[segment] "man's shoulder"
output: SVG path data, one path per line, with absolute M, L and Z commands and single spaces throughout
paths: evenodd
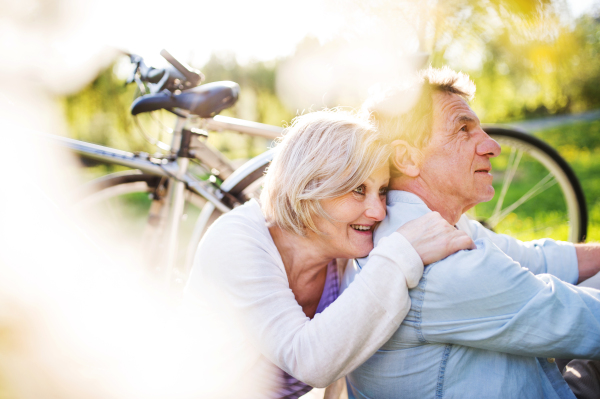
M 488 238 L 479 238 L 474 241 L 477 249 L 461 250 L 443 259 L 428 266 L 425 272 L 428 278 L 446 275 L 453 280 L 463 280 L 468 281 L 492 274 L 500 273 L 498 266 L 509 267 L 507 266 L 521 268 L 519 264 L 515 262 L 501 250 Z
M 426 298 L 421 304 L 426 309 L 433 310 L 437 317 L 445 318 L 444 311 L 460 308 L 462 312 L 468 313 L 469 307 L 496 306 L 503 301 L 510 300 L 511 291 L 516 294 L 515 290 L 528 290 L 533 276 L 528 270 L 523 268 L 503 252 L 489 238 L 481 238 L 474 241 L 478 249 L 460 251 L 427 267 L 419 285 L 411 296 Z

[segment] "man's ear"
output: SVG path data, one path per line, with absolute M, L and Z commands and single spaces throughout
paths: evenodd
M 420 173 L 419 163 L 420 157 L 420 151 L 403 140 L 396 140 L 391 143 L 392 149 L 392 162 L 396 169 L 405 175 L 412 177 L 417 177 Z

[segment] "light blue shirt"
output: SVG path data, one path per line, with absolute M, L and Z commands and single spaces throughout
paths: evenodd
M 461 251 L 427 267 L 418 286 L 410 291 L 411 309 L 400 327 L 386 344 L 348 377 L 349 388 L 359 398 L 575 398 L 551 357 L 600 359 L 600 291 L 570 285 L 578 280 L 577 261 L 574 247 L 570 244 L 546 240 L 524 243 L 506 236 L 496 234 L 463 217 L 457 225 L 474 239 L 477 249 Z M 419 197 L 408 192 L 392 191 L 388 195 L 388 214 L 375 233 L 375 242 L 393 232 L 404 223 L 431 212 Z M 366 262 L 366 258 L 357 260 L 345 276 L 343 287 L 348 285 Z

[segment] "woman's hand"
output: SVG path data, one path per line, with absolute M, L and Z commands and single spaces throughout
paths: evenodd
M 405 237 L 418 253 L 422 260 L 424 265 L 428 265 L 444 258 L 460 250 L 467 249 L 475 249 L 476 247 L 473 241 L 465 232 L 457 230 L 454 226 L 450 225 L 438 212 L 432 212 L 409 222 L 400 227 L 397 231 Z

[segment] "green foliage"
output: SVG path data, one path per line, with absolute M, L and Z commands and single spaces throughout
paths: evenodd
M 470 72 L 478 88 L 474 107 L 486 122 L 497 122 L 583 111 L 600 107 L 600 89 L 596 83 L 600 77 L 600 24 L 598 20 L 586 14 L 571 25 L 561 24 L 556 16 L 547 16 L 536 24 L 504 25 L 499 28 L 494 38 L 486 43 L 484 61 L 480 69 Z M 544 26 L 553 22 L 557 25 L 549 30 L 552 34 L 542 35 L 534 34 L 541 29 L 538 25 Z
M 219 56 L 213 55 L 207 63 L 201 69 L 207 78 L 207 82 L 230 80 L 239 84 L 241 88 L 240 99 L 234 107 L 223 112 L 222 114 L 248 120 L 279 126 L 284 126 L 290 123 L 295 115 L 284 106 L 276 95 L 275 86 L 278 62 L 256 62 L 241 66 L 232 55 Z M 231 159 L 247 159 L 262 153 L 271 145 L 267 139 L 249 137 L 232 132 L 222 132 L 210 135 L 209 142 Z
M 129 108 L 134 97 L 135 87 L 131 86 L 126 87 L 124 81 L 117 78 L 113 71 L 113 67 L 109 67 L 100 73 L 97 78 L 78 93 L 63 98 L 62 102 L 71 137 L 81 140 L 125 150 L 136 151 L 148 150 L 148 147 L 138 134 L 134 134 L 132 118 L 129 112 Z
M 425 6 L 430 22 L 429 35 L 423 34 L 422 41 L 428 43 L 422 48 L 430 53 L 433 66 L 439 67 L 445 65 L 469 73 L 478 87 L 474 108 L 482 119 L 488 122 L 499 122 L 551 115 L 583 111 L 600 107 L 600 87 L 597 83 L 600 76 L 600 22 L 598 16 L 584 15 L 576 20 L 570 19 L 565 0 L 526 1 L 508 0 L 450 0 Z
M 481 119 L 487 122 L 501 122 L 562 113 L 577 112 L 600 107 L 600 50 L 600 23 L 598 19 L 587 14 L 572 22 L 565 17 L 563 0 L 528 1 L 507 0 L 451 0 L 437 4 L 428 11 L 431 22 L 428 36 L 422 41 L 430 41 L 426 50 L 431 52 L 431 60 L 434 66 L 448 65 L 469 73 L 479 88 L 473 106 Z M 101 73 L 97 79 L 80 92 L 64 99 L 65 110 L 72 137 L 129 150 L 154 151 L 136 131 L 128 111 L 135 92 L 134 84 L 126 88 L 110 68 Z M 288 124 L 295 114 L 287 109 L 276 95 L 276 85 L 279 60 L 239 65 L 233 54 L 214 56 L 201 68 L 209 81 L 231 80 L 240 84 L 242 91 L 238 104 L 222 114 L 254 121 L 277 125 Z M 232 158 L 247 158 L 266 149 L 268 142 L 225 133 L 211 137 L 211 143 Z M 158 130 L 152 121 L 142 117 L 144 126 L 155 136 Z M 299 45 L 298 51 L 306 51 L 311 40 L 306 40 Z M 414 7 L 409 9 L 418 20 L 421 11 Z
M 600 19 L 585 14 L 578 22 L 573 32 L 574 42 L 578 45 L 574 51 L 576 52 L 570 61 L 574 71 L 572 79 L 572 84 L 570 88 L 571 97 L 574 104 L 573 109 L 576 110 L 600 107 L 600 86 L 597 84 L 600 80 Z
M 257 62 L 242 66 L 238 64 L 233 55 L 219 57 L 214 54 L 203 68 L 201 69 L 207 78 L 207 82 L 230 80 L 239 84 L 242 90 L 239 101 L 236 106 L 223 113 L 237 117 L 258 122 L 281 126 L 282 124 L 289 123 L 294 116 L 291 112 L 284 107 L 277 96 L 275 86 L 278 62 L 274 61 L 269 63 Z

